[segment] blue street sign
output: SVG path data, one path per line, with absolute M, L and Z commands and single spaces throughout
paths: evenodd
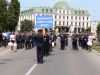
M 46 28 L 53 28 L 53 16 L 36 16 L 36 27 L 37 29 Z

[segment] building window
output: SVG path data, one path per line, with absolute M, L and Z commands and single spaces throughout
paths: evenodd
M 81 11 L 79 11 L 79 14 L 81 14 Z
M 67 19 L 69 19 L 69 16 L 67 16 Z
M 78 28 L 78 33 L 80 33 L 80 29 L 82 28 Z
M 79 28 L 81 26 L 81 22 L 79 22 Z
M 41 15 L 44 16 L 44 14 Z
M 84 11 L 82 13 L 84 16 Z
M 77 20 L 77 16 L 76 15 L 75 20 Z
M 51 14 L 52 13 L 52 9 L 50 9 Z
M 83 29 L 84 27 L 84 21 L 83 23 Z
M 67 25 L 68 27 L 68 23 L 67 21 Z
M 77 27 L 77 22 L 75 22 L 75 27 Z
M 63 20 L 63 25 L 65 25 L 65 22 Z
M 44 12 L 44 9 L 42 9 L 42 12 Z
M 73 22 L 71 22 L 71 25 L 73 25 Z
M 81 31 L 84 32 L 85 30 L 83 27 Z
M 65 10 L 63 10 L 63 13 L 65 13 Z
M 61 25 L 61 21 L 59 21 L 59 25 Z
M 75 11 L 75 14 L 77 14 L 77 11 Z
M 76 33 L 77 32 L 77 28 L 74 28 L 74 32 Z
M 87 27 L 88 29 L 89 25 L 87 22 Z
M 65 16 L 63 16 L 63 19 L 65 19 Z
M 57 21 L 55 21 L 55 25 L 57 25 Z
M 67 14 L 69 14 L 69 11 L 67 11 Z
M 81 17 L 79 17 L 79 20 L 81 20 Z
M 84 16 L 83 19 L 84 21 Z
M 57 19 L 57 15 L 55 15 L 55 19 Z
M 59 10 L 59 13 L 61 13 L 61 10 Z
M 87 21 L 89 19 L 87 16 Z
M 59 19 L 61 19 L 61 15 L 59 15 Z
M 71 20 L 73 20 L 73 16 L 71 16 Z
M 48 13 L 48 9 L 46 9 L 47 14 Z

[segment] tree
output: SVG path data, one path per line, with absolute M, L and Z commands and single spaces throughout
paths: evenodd
M 97 29 L 97 31 L 100 31 L 100 24 L 98 24 Z
M 32 23 L 33 28 L 32 26 L 33 30 L 36 28 L 35 23 L 35 22 L 34 20 Z
M 21 21 L 21 30 L 22 32 L 27 31 L 28 31 L 32 30 L 33 26 L 32 24 L 32 20 L 28 20 L 26 19 L 23 21 Z
M 86 29 L 85 32 L 91 32 L 91 27 L 90 27 Z
M 7 30 L 7 26 L 6 28 L 7 24 L 7 4 L 6 0 L 0 0 L 0 30 Z
M 97 37 L 100 44 L 100 24 L 98 24 L 97 29 Z
M 0 25 L 0 32 L 4 31 L 3 30 L 3 29 Z
M 13 30 L 15 30 L 17 25 L 18 25 L 19 16 L 20 12 L 20 2 L 17 0 L 11 0 L 11 4 L 10 2 L 8 9 L 8 15 L 7 13 L 8 17 L 8 22 L 7 20 L 8 25 L 8 29 L 12 31 Z

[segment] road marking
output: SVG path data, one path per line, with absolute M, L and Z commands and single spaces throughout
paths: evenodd
M 34 72 L 35 67 L 36 69 L 37 64 L 34 64 L 25 75 L 30 75 L 33 70 Z

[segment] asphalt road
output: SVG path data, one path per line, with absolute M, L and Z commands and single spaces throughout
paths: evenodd
M 19 50 L 16 52 L 12 52 L 6 53 L 6 55 L 3 54 L 5 53 L 1 53 L 0 56 L 0 75 L 100 75 L 100 56 L 99 56 L 96 54 L 92 52 L 89 52 L 85 50 L 82 50 L 80 47 L 78 51 L 76 51 L 72 50 L 71 42 L 69 38 L 69 46 L 66 47 L 66 50 L 62 51 L 60 50 L 59 46 L 59 42 L 57 42 L 58 45 L 52 50 L 54 50 L 52 54 L 51 52 L 51 56 L 47 57 L 44 58 L 45 61 L 44 64 L 37 64 L 36 61 L 36 50 L 35 48 L 31 50 Z

